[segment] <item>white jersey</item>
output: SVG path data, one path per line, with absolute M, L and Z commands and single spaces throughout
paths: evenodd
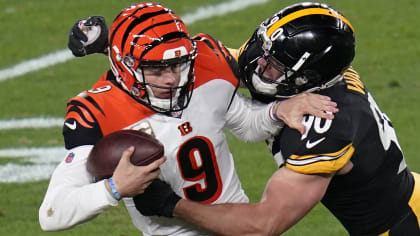
M 101 137 L 117 130 L 126 129 L 142 130 L 153 135 L 164 144 L 167 161 L 161 165 L 161 179 L 169 183 L 176 193 L 184 198 L 208 204 L 234 202 L 248 202 L 248 198 L 241 187 L 223 129 L 228 128 L 238 137 L 246 141 L 258 141 L 263 140 L 276 133 L 280 127 L 280 123 L 271 119 L 269 114 L 271 106 L 258 104 L 236 94 L 238 82 L 231 73 L 224 77 L 206 73 L 210 68 L 198 68 L 196 70 L 197 78 L 192 98 L 188 107 L 175 117 L 153 112 L 130 97 L 111 80 L 106 80 L 107 74 L 91 89 L 80 94 L 69 102 L 64 129 L 64 134 L 69 154 L 54 172 L 47 192 L 39 212 L 41 227 L 46 230 L 54 230 L 65 229 L 84 222 L 94 217 L 110 206 L 119 204 L 106 189 L 104 181 L 94 182 L 93 178 L 86 170 L 86 161 L 90 150 Z M 136 227 L 146 235 L 208 235 L 195 227 L 177 218 L 153 217 L 142 216 L 135 207 L 132 198 L 123 199 Z
M 152 116 L 139 123 L 148 122 L 158 140 L 164 143 L 167 160 L 161 167 L 161 179 L 170 184 L 176 193 L 184 198 L 205 203 L 249 202 L 243 190 L 234 167 L 234 161 L 228 147 L 227 141 L 223 129 L 227 122 L 237 122 L 226 119 L 232 118 L 227 115 L 226 110 L 229 105 L 233 87 L 223 80 L 214 80 L 194 90 L 194 94 L 190 104 L 179 119 L 160 115 Z M 193 230 L 190 224 L 176 218 L 154 217 L 144 217 L 137 211 L 131 198 L 126 198 L 125 202 L 135 225 L 147 235 L 205 235 L 205 233 Z M 260 133 L 260 126 L 252 130 L 250 126 L 248 131 L 255 133 Z M 240 105 L 243 99 L 238 97 L 232 105 Z M 268 113 L 267 108 L 260 111 L 267 117 Z M 243 109 L 242 117 L 247 117 L 247 110 Z M 216 90 L 218 95 L 213 95 Z

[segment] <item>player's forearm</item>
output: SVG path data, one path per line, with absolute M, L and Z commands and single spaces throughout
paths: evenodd
M 251 142 L 262 141 L 278 133 L 283 125 L 283 123 L 272 117 L 272 105 L 262 104 L 240 95 L 236 95 L 226 116 L 227 122 L 226 126 L 235 136 L 244 141 Z
M 39 210 L 39 221 L 42 229 L 46 231 L 51 231 L 67 229 L 93 218 L 102 212 L 108 207 L 117 205 L 118 203 L 107 191 L 103 181 L 100 182 L 79 187 L 69 186 L 64 185 L 55 187 L 54 189 L 49 189 Z
M 233 236 L 234 235 L 273 235 L 270 231 L 269 220 L 266 220 L 260 209 L 258 204 L 244 204 L 240 203 L 230 204 L 216 204 L 214 205 L 202 204 L 191 201 L 182 200 L 176 205 L 173 216 L 181 218 L 189 222 L 216 234 Z
M 66 229 L 86 221 L 99 214 L 106 208 L 110 206 L 117 205 L 118 201 L 113 198 L 106 188 L 104 181 L 100 181 L 96 183 L 92 183 L 93 179 L 86 169 L 86 163 L 87 157 L 91 149 L 91 145 L 75 147 L 67 153 L 66 157 L 72 156 L 70 159 L 65 158 L 57 167 L 53 173 L 48 188 L 41 206 L 39 210 L 39 221 L 42 229 L 48 231 Z

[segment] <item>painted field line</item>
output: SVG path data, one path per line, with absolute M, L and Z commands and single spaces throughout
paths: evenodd
M 36 148 L 16 148 L 0 149 L 0 158 L 22 158 L 32 164 L 24 164 L 26 165 L 12 163 L 8 163 L 4 165 L 0 165 L 0 183 L 16 183 L 29 182 L 49 179 L 53 171 L 61 160 L 65 158 L 66 150 L 62 147 L 40 147 Z
M 68 49 L 64 49 L 58 51 L 47 54 L 36 58 L 23 61 L 19 63 L 8 68 L 2 69 L 0 71 L 0 82 L 20 76 L 46 68 L 62 63 L 66 62 L 75 58 Z M 188 13 L 181 17 L 186 24 L 191 24 L 199 20 L 202 20 L 210 18 L 214 16 L 220 16 L 232 12 L 241 10 L 253 5 L 257 5 L 266 3 L 271 0 L 231 0 L 233 1 L 223 2 L 218 4 L 200 7 L 193 12 L 192 13 Z
M 63 124 L 64 120 L 63 118 L 45 117 L 35 117 L 33 118 L 14 119 L 10 120 L 0 120 L 0 130 L 18 129 L 31 128 L 44 128 L 61 127 Z
M 234 1 L 224 2 L 215 5 L 205 6 L 197 8 L 194 12 L 180 16 L 186 24 L 191 24 L 197 21 L 207 19 L 216 16 L 221 16 L 231 12 L 239 11 L 247 8 L 253 5 L 258 5 L 265 4 L 271 0 L 232 0 Z

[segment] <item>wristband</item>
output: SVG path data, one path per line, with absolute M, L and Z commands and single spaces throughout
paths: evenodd
M 272 106 L 273 107 L 269 110 L 271 111 L 270 114 L 272 119 L 278 121 L 282 120 L 277 116 L 277 114 L 276 113 L 278 109 L 278 107 L 280 103 L 280 101 L 276 101 Z
M 118 192 L 113 182 L 113 180 L 111 176 L 108 180 L 109 183 L 113 194 L 114 198 L 119 201 L 120 200 L 122 199 L 121 195 Z
M 168 198 L 166 202 L 164 207 L 162 208 L 158 214 L 158 216 L 165 216 L 170 218 L 173 217 L 173 213 L 176 205 L 181 199 L 182 198 L 173 192 Z

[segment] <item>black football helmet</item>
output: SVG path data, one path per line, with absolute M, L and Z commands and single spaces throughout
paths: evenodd
M 350 66 L 355 54 L 355 39 L 352 25 L 342 14 L 326 4 L 311 2 L 305 2 L 292 5 L 283 9 L 270 18 L 264 21 L 256 30 L 248 42 L 243 46 L 238 60 L 244 82 L 253 94 L 269 98 L 281 98 L 290 97 L 305 91 L 309 92 L 330 87 L 342 78 L 342 72 Z

